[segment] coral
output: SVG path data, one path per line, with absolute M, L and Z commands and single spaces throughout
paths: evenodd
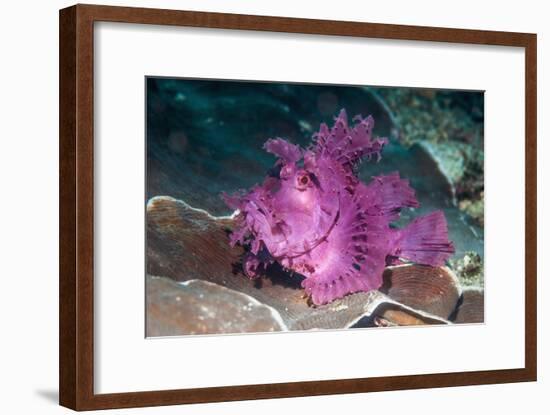
M 146 332 L 148 336 L 165 335 L 185 335 L 193 333 L 232 333 L 271 331 L 270 327 L 258 327 L 257 323 L 266 322 L 269 313 L 276 321 L 282 321 L 281 330 L 311 330 L 422 324 L 469 323 L 483 321 L 483 290 L 476 287 L 461 288 L 457 275 L 448 267 L 431 267 L 414 264 L 385 267 L 383 275 L 383 284 L 378 291 L 352 293 L 323 306 L 311 307 L 304 299 L 300 289 L 301 277 L 292 278 L 275 263 L 269 268 L 264 278 L 253 281 L 235 275 L 241 272 L 237 264 L 246 251 L 242 246 L 230 247 L 226 239 L 226 231 L 235 227 L 235 218 L 212 216 L 206 211 L 191 206 L 183 201 L 164 196 L 151 199 L 147 205 L 147 317 Z M 268 313 L 260 304 L 268 306 L 272 312 Z M 199 280 L 213 284 L 199 284 Z M 178 284 L 166 284 L 171 281 Z
M 463 257 L 457 258 L 450 260 L 450 266 L 456 273 L 459 278 L 462 285 L 466 286 L 483 287 L 484 285 L 484 271 L 483 260 L 478 253 L 471 251 L 467 251 Z
M 409 261 L 425 265 L 440 266 L 453 254 L 454 248 L 448 237 L 446 220 L 442 212 L 437 211 L 416 219 L 406 227 L 397 230 L 389 225 L 399 218 L 401 208 L 420 206 L 407 180 L 401 178 L 397 172 L 375 178 L 367 185 L 358 179 L 356 169 L 362 159 L 379 159 L 387 138 L 372 138 L 374 118 L 355 116 L 353 126 L 348 125 L 346 110 L 341 110 L 332 128 L 322 123 L 311 144 L 306 150 L 281 138 L 269 139 L 263 147 L 278 158 L 274 168 L 262 184 L 232 195 L 223 195 L 226 205 L 238 211 L 237 226 L 230 236 L 230 244 L 247 246 L 249 250 L 243 261 L 245 273 L 251 278 L 257 278 L 273 261 L 304 276 L 302 285 L 314 304 L 326 304 L 349 293 L 374 290 L 380 287 L 385 266 Z
M 482 92 L 439 90 L 433 89 L 368 87 L 369 91 L 376 96 L 389 112 L 394 124 L 394 135 L 405 145 L 421 144 L 437 162 L 450 183 L 460 208 L 483 226 L 484 158 L 484 97 Z

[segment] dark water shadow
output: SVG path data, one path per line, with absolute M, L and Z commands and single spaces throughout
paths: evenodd
M 266 268 L 265 276 L 270 280 L 273 285 L 279 285 L 285 287 L 285 288 L 302 289 L 301 283 L 304 278 L 303 276 L 297 273 L 291 274 L 283 269 L 278 263 L 273 263 Z
M 272 263 L 261 273 L 261 277 L 255 278 L 253 281 L 254 288 L 261 289 L 266 278 L 274 286 L 280 286 L 286 288 L 301 289 L 301 282 L 305 277 L 297 273 L 292 274 L 284 269 L 277 263 Z M 246 275 L 243 270 L 243 265 L 242 261 L 238 261 L 231 264 L 232 267 L 231 274 L 245 279 Z

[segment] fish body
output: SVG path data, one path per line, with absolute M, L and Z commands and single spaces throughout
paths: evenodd
M 353 125 L 349 127 L 346 111 L 342 109 L 332 128 L 322 123 L 318 133 L 314 134 L 312 145 L 305 150 L 281 138 L 271 139 L 264 144 L 264 149 L 278 157 L 274 171 L 262 184 L 224 198 L 228 206 L 238 211 L 235 228 L 230 236 L 231 245 L 239 244 L 250 248 L 243 260 L 244 272 L 251 278 L 257 277 L 271 262 L 277 262 L 285 268 L 303 275 L 302 285 L 314 304 L 321 305 L 354 292 L 374 290 L 380 287 L 385 266 L 406 261 L 435 266 L 443 265 L 454 252 L 453 243 L 449 241 L 446 221 L 443 212 L 437 211 L 416 219 L 403 229 L 391 228 L 390 224 L 399 218 L 401 208 L 420 206 L 407 180 L 401 178 L 397 172 L 375 177 L 367 185 L 358 179 L 356 165 L 364 158 L 380 158 L 383 147 L 388 141 L 384 138 L 372 138 L 373 117 L 355 116 Z

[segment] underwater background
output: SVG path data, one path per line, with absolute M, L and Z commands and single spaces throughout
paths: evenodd
M 483 234 L 483 152 L 484 96 L 482 91 L 462 91 L 393 87 L 349 86 L 163 78 L 146 78 L 147 235 L 147 336 L 254 332 L 397 325 L 471 323 L 483 321 Z M 419 266 L 390 270 L 379 293 L 357 293 L 323 307 L 308 308 L 298 281 L 276 269 L 267 282 L 248 281 L 238 270 L 239 252 L 227 247 L 227 230 L 231 228 L 231 218 L 214 219 L 232 214 L 220 197 L 221 192 L 231 193 L 261 183 L 275 158 L 262 148 L 268 138 L 281 137 L 306 148 L 321 122 L 329 124 L 343 107 L 351 117 L 357 114 L 374 116 L 374 135 L 389 138 L 380 161 L 362 162 L 358 174 L 367 183 L 372 176 L 397 171 L 410 182 L 421 205 L 419 209 L 404 209 L 400 222 L 406 223 L 420 214 L 442 208 L 448 221 L 449 235 L 457 250 L 446 268 L 433 270 Z

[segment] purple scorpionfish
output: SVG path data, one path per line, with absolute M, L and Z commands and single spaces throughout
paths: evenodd
M 314 143 L 305 150 L 280 138 L 270 139 L 264 145 L 265 150 L 278 157 L 276 164 L 278 174 L 268 176 L 261 185 L 256 185 L 246 192 L 223 196 L 228 207 L 238 210 L 235 228 L 230 237 L 231 246 L 238 244 L 250 247 L 243 260 L 244 273 L 251 278 L 256 278 L 273 262 L 304 276 L 302 283 L 306 293 L 315 305 L 325 304 L 354 292 L 375 290 L 381 286 L 383 271 L 386 265 L 410 262 L 440 267 L 454 252 L 453 244 L 449 241 L 446 220 L 442 211 L 436 211 L 418 218 L 402 229 L 391 228 L 389 224 L 398 219 L 401 208 L 420 206 L 407 180 L 400 178 L 398 172 L 375 177 L 368 185 L 360 181 L 355 166 L 363 157 L 380 159 L 382 149 L 387 142 L 385 138 L 372 138 L 374 118 L 355 116 L 353 126 L 349 126 L 345 110 L 342 110 L 331 129 L 325 123 L 321 124 L 319 132 L 313 135 Z

